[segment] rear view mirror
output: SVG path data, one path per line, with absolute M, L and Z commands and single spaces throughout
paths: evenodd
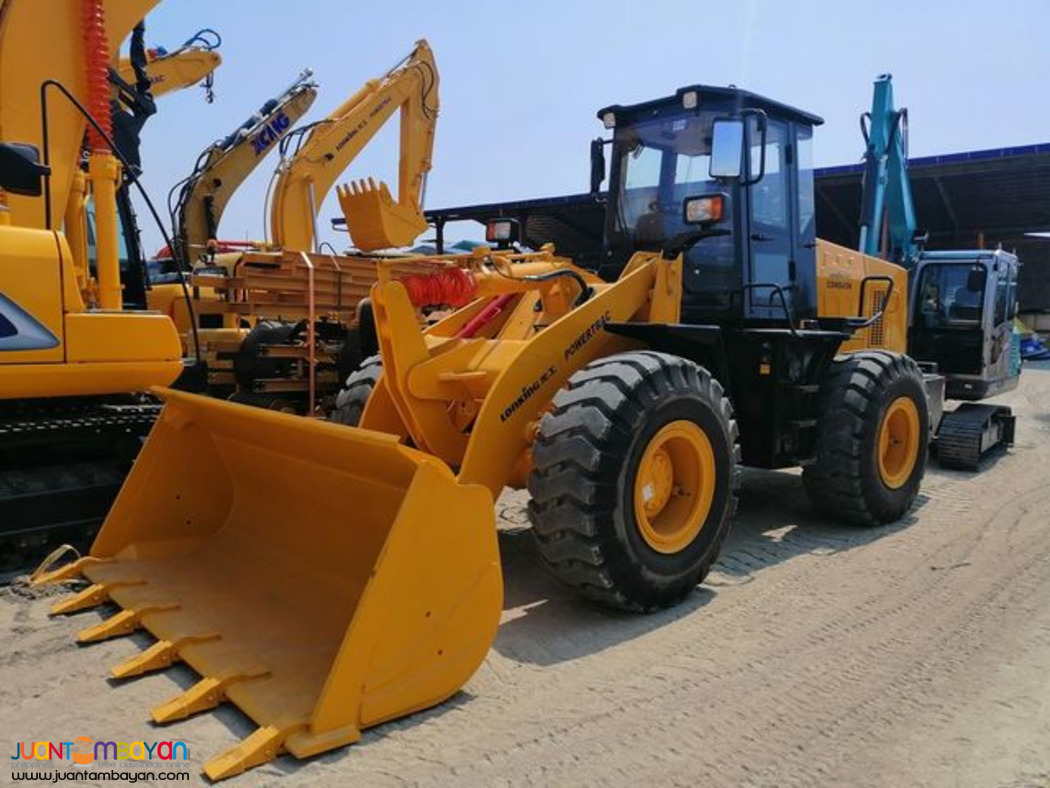
M 602 183 L 605 179 L 606 165 L 604 150 L 605 141 L 600 138 L 592 140 L 590 150 L 591 169 L 590 176 L 590 194 L 598 194 Z
M 32 145 L 17 143 L 0 143 L 0 188 L 17 195 L 37 197 L 42 194 L 42 178 L 50 174 L 50 168 L 41 164 L 38 149 Z
M 712 178 L 731 179 L 739 178 L 742 173 L 742 167 L 744 148 L 744 121 L 737 118 L 724 118 L 714 121 L 713 128 L 709 173 Z
M 968 291 L 972 293 L 980 293 L 984 291 L 986 279 L 986 272 L 984 268 L 980 266 L 974 266 L 969 272 L 966 286 Z

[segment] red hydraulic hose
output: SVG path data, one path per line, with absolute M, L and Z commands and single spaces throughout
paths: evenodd
M 110 52 L 108 39 L 106 31 L 103 0 L 81 0 L 82 24 L 82 33 L 85 50 L 85 65 L 88 94 L 87 109 L 105 133 L 112 139 L 112 124 L 108 80 L 108 72 Z M 88 128 L 89 147 L 93 151 L 109 152 L 109 148 L 104 138 L 89 123 Z
M 433 274 L 425 275 L 421 274 L 405 276 L 398 281 L 406 288 L 412 304 L 417 307 L 446 305 L 452 307 L 464 306 L 476 297 L 477 285 L 472 275 L 464 269 L 452 267 Z

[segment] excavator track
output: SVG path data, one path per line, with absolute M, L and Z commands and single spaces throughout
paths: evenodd
M 86 553 L 121 486 L 143 437 L 149 432 L 161 409 L 154 401 L 103 402 L 90 400 L 71 403 L 28 403 L 4 409 L 0 416 L 0 525 L 0 584 L 31 568 L 56 546 L 66 543 Z
M 944 414 L 937 432 L 936 445 L 938 460 L 943 467 L 976 471 L 982 458 L 990 451 L 996 448 L 1004 448 L 1013 444 L 1015 419 L 1009 407 L 969 403 L 964 403 L 954 410 Z

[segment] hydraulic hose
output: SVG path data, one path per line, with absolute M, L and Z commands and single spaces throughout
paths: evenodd
M 85 66 L 88 92 L 87 99 L 87 110 L 97 121 L 102 131 L 101 135 L 93 126 L 88 126 L 88 137 L 90 150 L 110 153 L 105 137 L 112 137 L 112 118 L 110 106 L 108 75 L 110 49 L 105 24 L 103 0 L 81 0 L 82 23 L 81 27 L 85 52 Z

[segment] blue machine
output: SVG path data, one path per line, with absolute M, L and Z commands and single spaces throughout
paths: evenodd
M 909 353 L 932 375 L 943 376 L 946 399 L 968 401 L 951 411 L 945 410 L 935 429 L 934 444 L 942 465 L 975 469 L 983 455 L 994 448 L 1013 444 L 1014 418 L 1008 407 L 975 402 L 1017 387 L 1020 371 L 1018 340 L 1013 323 L 1017 308 L 1018 257 L 1003 250 L 925 251 L 928 236 L 918 231 L 908 169 L 908 110 L 894 108 L 892 77 L 886 73 L 875 80 L 871 112 L 861 115 L 861 128 L 866 144 L 860 220 L 859 251 L 897 263 L 909 270 Z M 937 403 L 931 403 L 931 412 L 938 412 Z

